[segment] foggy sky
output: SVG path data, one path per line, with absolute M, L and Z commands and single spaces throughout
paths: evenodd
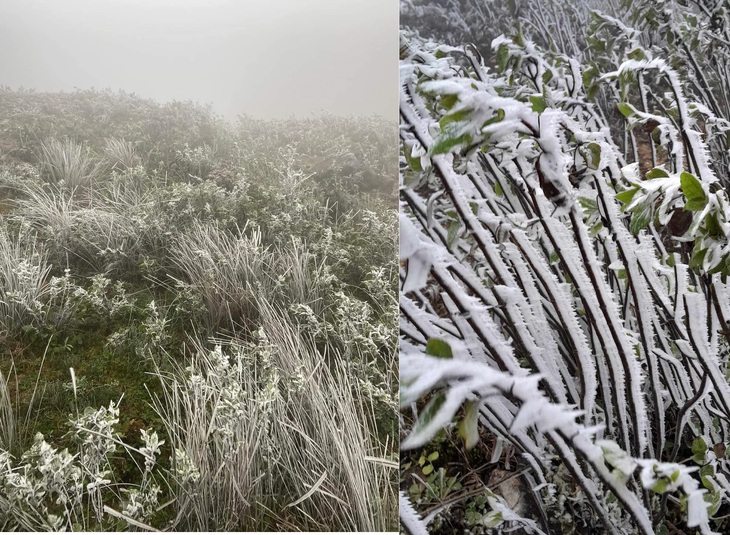
M 327 112 L 342 115 L 375 113 L 396 118 L 398 102 L 398 0 L 0 0 L 0 85 L 50 91 L 96 88 L 120 89 L 163 102 L 189 99 L 212 104 L 215 111 L 231 119 L 242 113 L 261 118 L 307 117 Z

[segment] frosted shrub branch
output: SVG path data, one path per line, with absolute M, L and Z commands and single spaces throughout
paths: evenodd
M 456 418 L 468 448 L 474 445 L 479 426 L 511 443 L 522 454 L 539 489 L 551 489 L 568 479 L 581 489 L 583 506 L 592 508 L 593 526 L 618 533 L 651 533 L 681 503 L 685 525 L 710 534 L 723 520 L 717 513 L 730 489 L 725 459 L 712 456 L 707 445 L 726 442 L 730 405 L 727 369 L 726 198 L 697 125 L 704 108 L 688 101 L 680 74 L 664 62 L 635 54 L 600 74 L 559 53 L 547 53 L 521 35 L 493 40 L 494 69 L 469 47 L 461 49 L 428 43 L 403 35 L 401 51 L 401 408 L 426 400 L 403 447 L 421 447 Z M 547 490 L 539 490 L 541 530 L 560 529 L 546 520 L 563 514 Z M 625 155 L 613 137 L 619 125 L 632 135 L 634 149 Z M 646 97 L 662 82 L 667 89 L 659 109 Z M 616 100 L 609 111 L 594 100 L 597 89 Z M 677 500 L 655 499 L 648 493 L 679 492 Z M 675 229 L 680 214 L 687 222 L 683 230 Z M 680 461 L 689 450 L 696 453 L 690 462 Z

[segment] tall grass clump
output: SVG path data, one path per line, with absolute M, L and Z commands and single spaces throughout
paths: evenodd
M 88 149 L 70 139 L 61 140 L 53 138 L 41 142 L 38 157 L 43 177 L 51 183 L 57 184 L 62 183 L 71 190 L 85 189 L 92 185 L 98 178 L 103 165 Z
M 186 368 L 181 366 L 171 373 L 158 372 L 164 393 L 154 401 L 175 452 L 173 470 L 176 475 L 175 495 L 179 502 L 175 529 L 196 530 L 253 530 L 269 528 L 314 530 L 379 531 L 391 528 L 396 502 L 390 481 L 395 461 L 386 458 L 386 446 L 380 443 L 375 429 L 372 400 L 355 386 L 338 359 L 327 361 L 316 349 L 312 339 L 290 322 L 287 314 L 259 299 L 260 325 L 254 340 L 243 344 L 234 342 L 206 351 L 201 346 Z
M 263 245 L 260 232 L 254 228 L 244 228 L 230 233 L 215 225 L 196 224 L 172 244 L 170 255 L 179 277 L 201 296 L 208 312 L 208 328 L 212 331 L 222 327 L 243 326 L 248 319 L 255 320 L 256 314 L 255 293 L 260 292 L 268 294 L 273 286 L 272 270 L 275 260 L 270 250 Z
M 0 373 L 0 448 L 6 451 L 12 451 L 15 444 L 16 434 L 16 421 L 8 384 L 1 370 Z
M 123 139 L 115 138 L 108 138 L 102 150 L 106 159 L 107 163 L 112 170 L 122 171 L 136 167 L 142 163 L 141 159 L 137 154 L 134 144 Z
M 268 246 L 264 244 L 261 231 L 255 227 L 246 227 L 232 231 L 225 230 L 216 225 L 195 224 L 174 243 L 170 255 L 173 271 L 187 287 L 201 297 L 207 309 L 209 328 L 213 331 L 220 328 L 231 330 L 238 327 L 251 328 L 258 316 L 257 296 L 289 306 L 294 303 L 307 305 L 318 314 L 323 314 L 331 299 L 331 292 L 336 283 L 326 264 L 326 259 L 309 252 L 304 242 L 297 238 Z
M 278 462 L 270 466 L 268 481 L 271 495 L 278 495 L 284 486 L 289 487 L 292 501 L 287 507 L 315 520 L 311 529 L 330 529 L 332 525 L 344 531 L 379 531 L 389 529 L 396 505 L 394 491 L 387 481 L 393 477 L 393 460 L 387 459 L 389 445 L 379 442 L 373 399 L 367 389 L 361 389 L 344 360 L 337 354 L 329 355 L 329 360 L 317 350 L 313 340 L 305 331 L 292 325 L 285 312 L 267 302 L 260 302 L 261 321 L 259 346 L 274 363 L 274 369 L 286 380 L 280 382 L 282 396 L 275 405 L 269 444 L 270 455 L 280 455 Z
M 259 451 L 264 440 L 267 399 L 261 385 L 257 383 L 258 372 L 253 362 L 246 361 L 240 352 L 235 353 L 232 360 L 219 346 L 212 351 L 198 350 L 186 366 L 179 365 L 171 372 L 158 371 L 163 394 L 152 402 L 163 421 L 170 446 L 174 450 L 172 479 L 177 502 L 177 513 L 173 521 L 176 529 L 191 530 L 236 530 L 253 522 L 252 510 L 260 493 L 263 458 Z
M 275 268 L 277 293 L 268 298 L 273 299 L 278 296 L 278 301 L 284 305 L 299 304 L 307 306 L 319 317 L 323 317 L 331 303 L 331 291 L 338 285 L 327 263 L 328 259 L 326 255 L 315 255 L 304 241 L 293 236 L 289 243 L 283 242 L 276 247 L 277 261 L 273 267 Z
M 112 272 L 119 273 L 129 269 L 140 251 L 143 232 L 141 213 L 145 205 L 140 199 L 140 195 L 135 187 L 114 188 L 114 184 L 110 183 L 101 188 L 92 196 L 82 200 L 74 193 L 78 190 L 69 190 L 61 184 L 43 184 L 28 182 L 18 188 L 20 196 L 15 202 L 18 210 L 10 217 L 15 223 L 31 229 L 45 244 L 49 255 L 56 266 L 71 267 L 75 272 L 84 273 Z

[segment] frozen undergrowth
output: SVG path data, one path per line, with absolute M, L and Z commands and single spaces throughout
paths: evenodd
M 494 58 L 489 67 L 474 47 L 457 48 L 424 42 L 404 33 L 401 48 L 401 403 L 418 414 L 403 449 L 420 448 L 456 418 L 467 448 L 477 443 L 480 426 L 514 447 L 522 456 L 523 477 L 536 506 L 522 515 L 506 509 L 504 501 L 494 502 L 488 526 L 517 527 L 536 533 L 587 529 L 610 533 L 666 533 L 670 526 L 681 525 L 707 533 L 726 528 L 730 468 L 723 454 L 730 422 L 730 388 L 727 381 L 728 221 L 724 173 L 710 145 L 728 129 L 706 105 L 687 96 L 682 74 L 615 19 L 596 15 L 593 32 L 609 32 L 616 41 L 587 67 L 567 55 L 544 52 L 520 33 L 514 38 L 499 37 L 492 43 Z M 558 496 L 566 486 L 577 489 L 569 509 Z
M 386 204 L 394 184 L 384 179 L 393 163 L 395 128 L 376 118 L 344 120 L 331 117 L 271 123 L 242 119 L 239 129 L 216 127 L 192 105 L 173 110 L 151 106 L 149 114 L 127 109 L 138 100 L 83 92 L 72 98 L 0 91 L 4 122 L 0 139 L 14 150 L 0 156 L 0 312 L 0 402 L 0 529 L 169 530 L 309 530 L 388 531 L 397 520 L 395 440 L 397 421 L 396 212 Z M 99 108 L 135 112 L 101 129 L 94 119 Z M 107 452 L 89 456 L 87 442 L 106 443 Z M 43 112 L 29 120 L 27 102 L 43 102 Z M 80 425 L 89 431 L 77 441 Z

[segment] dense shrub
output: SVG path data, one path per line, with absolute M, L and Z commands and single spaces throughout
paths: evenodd
M 541 15 L 527 12 L 520 32 L 500 27 L 512 37 L 495 35 L 486 59 L 472 46 L 454 48 L 403 34 L 401 52 L 402 91 L 401 100 L 401 399 L 408 436 L 401 446 L 411 452 L 402 475 L 404 496 L 420 511 L 433 507 L 426 520 L 435 532 L 465 526 L 475 530 L 519 528 L 528 532 L 668 533 L 677 526 L 705 533 L 727 531 L 728 466 L 725 457 L 729 416 L 727 301 L 728 248 L 726 180 L 727 106 L 721 104 L 727 81 L 716 72 L 727 56 L 720 36 L 726 14 L 695 3 L 669 2 L 609 5 L 621 19 L 596 12 L 575 39 L 587 47 L 538 46 L 548 44 L 536 24 L 561 2 L 548 2 Z M 448 498 L 467 476 L 439 469 L 439 456 L 452 455 L 456 435 L 489 459 L 479 480 L 494 481 L 476 502 Z M 517 481 L 514 492 L 496 476 L 500 472 Z M 405 520 L 417 531 L 426 528 L 411 514 Z M 510 452 L 520 452 L 517 469 L 510 468 Z M 564 19 L 581 12 L 566 6 Z

